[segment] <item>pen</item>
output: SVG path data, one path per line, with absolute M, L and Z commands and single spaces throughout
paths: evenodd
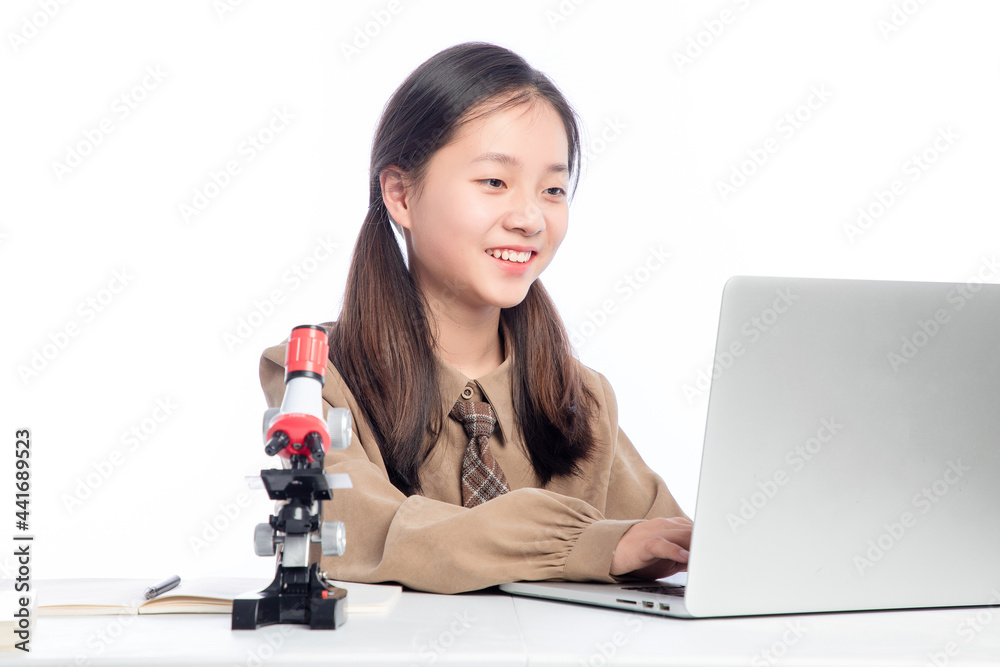
M 180 582 L 180 577 L 175 575 L 154 586 L 146 588 L 144 592 L 144 597 L 148 600 L 152 599 L 176 587 Z

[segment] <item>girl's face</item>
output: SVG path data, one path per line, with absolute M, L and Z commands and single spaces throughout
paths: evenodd
M 540 100 L 491 114 L 466 124 L 452 142 L 437 151 L 430 159 L 419 191 L 408 190 L 406 207 L 393 211 L 393 217 L 405 230 L 411 274 L 430 301 L 450 309 L 455 306 L 481 317 L 522 302 L 530 286 L 552 259 L 567 231 L 568 139 L 562 120 L 549 103 Z

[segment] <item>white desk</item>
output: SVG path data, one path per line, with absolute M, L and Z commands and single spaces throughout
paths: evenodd
M 351 615 L 340 630 L 312 630 L 299 626 L 274 625 L 254 631 L 231 631 L 229 615 L 196 615 L 45 617 L 36 619 L 30 655 L 20 652 L 0 654 L 0 663 L 61 666 L 210 665 L 261 667 L 325 665 L 588 665 L 808 665 L 812 666 L 933 665 L 930 655 L 936 655 L 939 666 L 992 666 L 1000 665 L 1000 608 L 979 608 L 691 620 L 672 619 L 512 596 L 494 591 L 448 596 L 406 591 L 392 611 L 383 615 Z M 949 642 L 954 643 L 953 656 L 945 654 Z
M 870 612 L 708 619 L 677 619 L 571 605 L 552 606 L 544 601 L 522 598 L 514 600 L 521 637 L 530 658 L 528 664 L 565 665 L 715 665 L 773 665 L 777 667 L 806 664 L 812 667 L 893 665 L 933 665 L 928 654 L 939 653 L 947 666 L 1000 666 L 1000 608 L 985 607 L 961 609 Z M 956 632 L 957 626 L 980 613 L 987 623 L 968 641 Z M 958 655 L 946 656 L 945 646 L 953 641 Z

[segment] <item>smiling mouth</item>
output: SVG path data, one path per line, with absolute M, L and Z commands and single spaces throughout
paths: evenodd
M 494 248 L 485 250 L 486 253 L 491 255 L 495 258 L 515 263 L 523 263 L 528 261 L 535 253 L 532 251 L 517 251 L 499 248 Z

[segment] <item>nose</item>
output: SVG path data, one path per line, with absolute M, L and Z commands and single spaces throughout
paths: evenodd
M 515 205 L 505 218 L 504 223 L 505 228 L 512 231 L 518 231 L 526 236 L 533 236 L 545 229 L 545 218 L 542 210 L 538 203 L 529 198 L 525 198 Z

